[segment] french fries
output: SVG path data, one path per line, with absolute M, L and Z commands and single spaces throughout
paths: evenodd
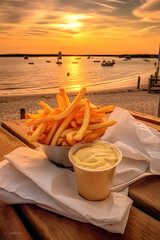
M 56 95 L 58 107 L 53 108 L 46 103 L 42 101 L 39 102 L 39 104 L 43 109 L 38 110 L 37 114 L 32 114 L 26 113 L 26 125 L 33 128 L 28 131 L 28 135 L 30 135 L 30 142 L 38 142 L 49 145 L 58 146 L 71 146 L 79 142 L 91 142 L 97 139 L 104 134 L 107 128 L 112 126 L 117 122 L 113 120 L 107 122 L 105 118 L 105 113 L 112 112 L 115 107 L 113 106 L 109 106 L 100 108 L 93 104 L 87 99 L 83 98 L 87 88 L 83 87 L 78 94 L 75 99 L 71 103 L 67 94 L 64 89 L 60 88 L 60 93 Z

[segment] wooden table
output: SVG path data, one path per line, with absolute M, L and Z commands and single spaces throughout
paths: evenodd
M 124 235 L 111 233 L 104 230 L 91 224 L 85 223 L 81 223 L 43 209 L 36 206 L 27 204 L 15 205 L 9 205 L 2 203 L 0 205 L 0 239 L 42 239 L 67 240 L 65 239 L 74 240 L 110 240 L 114 239 L 129 240 L 151 240 L 160 239 L 160 176 L 150 176 L 136 182 L 129 187 L 129 195 L 134 201 L 133 205 L 131 209 Z M 27 134 L 28 129 L 25 125 L 25 120 L 15 120 L 15 121 L 2 122 L 2 127 L 0 127 L 0 160 L 3 160 L 3 156 L 18 147 L 23 146 L 28 146 L 32 148 L 36 148 L 36 144 L 29 144 L 29 137 Z M 133 112 L 130 113 L 139 121 L 141 121 L 148 125 L 160 131 L 160 118 L 155 117 Z

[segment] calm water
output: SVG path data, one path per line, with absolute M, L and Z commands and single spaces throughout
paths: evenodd
M 87 91 L 103 90 L 127 87 L 136 87 L 138 76 L 141 76 L 141 84 L 148 83 L 148 77 L 155 72 L 156 68 L 154 65 L 157 59 L 150 59 L 150 62 L 147 62 L 142 59 L 134 59 L 126 61 L 122 58 L 112 58 L 106 57 L 105 60 L 110 60 L 114 59 L 116 63 L 113 67 L 102 67 L 101 64 L 104 58 L 102 57 L 95 57 L 88 59 L 85 57 L 81 57 L 81 59 L 77 59 L 74 57 L 63 57 L 61 65 L 56 64 L 56 57 L 33 57 L 26 60 L 16 57 L 11 57 L 9 58 L 0 58 L 0 96 L 37 94 L 52 93 L 57 93 L 59 88 L 62 87 L 68 91 L 74 91 L 85 85 L 87 87 Z M 33 65 L 27 64 L 34 61 Z M 96 60 L 100 60 L 100 62 L 92 62 Z M 66 76 L 69 71 L 70 75 Z M 49 63 L 45 62 L 47 61 L 52 61 Z M 72 63 L 77 62 L 79 63 Z

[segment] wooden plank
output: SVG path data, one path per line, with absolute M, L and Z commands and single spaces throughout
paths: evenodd
M 26 120 L 24 119 L 20 119 L 22 120 L 15 120 L 2 122 L 1 126 L 9 132 L 15 136 L 30 147 L 34 149 L 34 148 L 38 146 L 39 145 L 35 143 L 31 143 L 29 142 L 30 136 L 26 134 L 29 130 L 30 129 L 26 126 L 25 122 Z
M 15 137 L 10 133 L 4 129 L 5 128 L 0 127 L 0 161 L 3 160 L 3 156 L 8 153 L 12 151 L 18 147 L 24 145 L 22 146 L 27 146 L 19 140 L 19 139 Z
M 129 191 L 129 197 L 131 197 L 133 199 L 134 203 L 134 205 L 143 211 L 160 221 L 160 176 L 148 176 L 147 178 L 143 179 L 140 180 L 130 186 Z
M 37 239 L 60 240 L 67 240 L 65 239 L 74 240 L 117 240 L 115 239 L 124 240 L 142 240 L 140 239 L 147 240 L 154 240 L 160 238 L 160 222 L 134 207 L 132 207 L 127 225 L 125 231 L 124 235 L 111 233 L 102 229 L 91 224 L 85 223 L 81 223 L 48 211 L 47 215 L 45 210 L 33 205 L 29 206 L 27 205 L 23 205 L 18 207 L 20 212 L 21 212 L 22 216 L 28 223 L 32 232 L 36 231 Z
M 5 240 L 31 240 L 32 238 L 29 233 L 24 226 L 22 222 L 15 211 L 12 207 L 12 206 L 2 203 L 0 203 L 0 239 Z
M 11 206 L 0 202 L 0 239 L 6 240 L 15 239 L 17 240 L 22 239 L 27 240 L 32 239 L 18 216 Z M 12 134 L 8 133 L 6 130 L 1 127 L 0 128 L 0 160 L 3 160 L 3 155 L 4 155 L 15 149 L 20 146 L 26 146 L 26 145 L 22 143 L 19 139 L 15 138 Z

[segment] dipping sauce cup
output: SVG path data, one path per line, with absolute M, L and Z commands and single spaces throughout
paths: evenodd
M 68 154 L 71 162 L 73 166 L 78 187 L 79 194 L 86 199 L 92 201 L 99 200 L 103 200 L 108 197 L 110 192 L 110 188 L 115 170 L 116 166 L 121 162 L 122 156 L 121 150 L 112 144 L 105 141 L 97 141 L 90 143 L 79 143 L 71 147 Z

